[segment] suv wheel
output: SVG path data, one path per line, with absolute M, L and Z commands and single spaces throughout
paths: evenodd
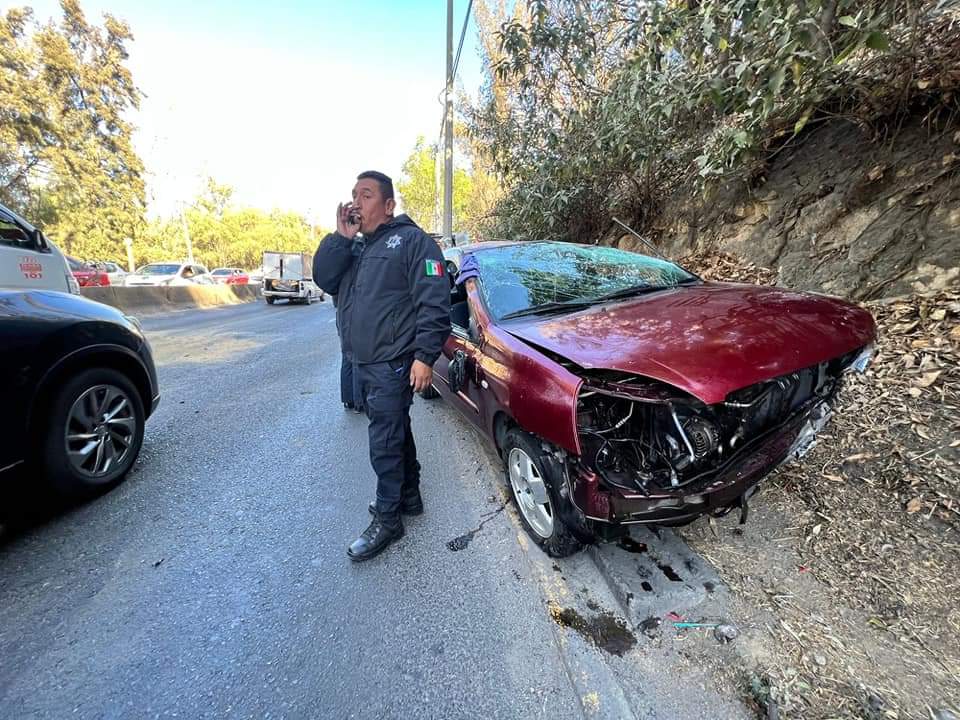
M 552 557 L 566 557 L 582 549 L 583 545 L 581 538 L 586 538 L 588 532 L 584 526 L 575 533 L 571 521 L 577 512 L 570 500 L 560 494 L 560 485 L 563 481 L 557 475 L 552 464 L 547 462 L 539 439 L 514 427 L 506 435 L 503 450 L 509 487 L 525 529 L 533 541 Z
M 109 368 L 84 370 L 65 383 L 53 397 L 44 426 L 47 433 L 43 441 L 40 463 L 46 477 L 58 495 L 69 498 L 89 497 L 108 490 L 120 482 L 132 466 L 139 453 L 144 435 L 145 413 L 138 391 L 124 374 Z

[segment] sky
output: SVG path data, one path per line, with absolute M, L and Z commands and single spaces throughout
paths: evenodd
M 233 187 L 235 204 L 297 211 L 322 226 L 333 227 L 337 202 L 348 200 L 358 172 L 375 168 L 398 180 L 402 164 L 421 134 L 433 143 L 440 133 L 445 66 L 446 1 L 442 0 L 321 0 L 229 0 L 80 0 L 88 22 L 100 24 L 106 12 L 129 23 L 135 39 L 129 46 L 131 72 L 145 98 L 132 120 L 138 126 L 134 142 L 147 170 L 149 216 L 169 216 L 194 198 L 208 176 Z M 483 80 L 475 25 L 470 18 L 456 82 L 474 96 Z M 60 13 L 56 0 L 1 2 L 0 7 L 29 5 L 42 22 Z M 469 1 L 454 0 L 454 53 Z

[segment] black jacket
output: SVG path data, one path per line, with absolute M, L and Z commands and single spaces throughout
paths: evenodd
M 313 279 L 324 291 L 337 296 L 337 318 L 344 351 L 353 353 L 355 360 L 362 364 L 390 361 L 411 353 L 419 360 L 433 366 L 451 330 L 449 310 L 450 287 L 441 250 L 407 215 L 400 215 L 379 228 L 365 240 L 358 254 L 354 241 L 334 232 L 321 241 L 313 260 Z

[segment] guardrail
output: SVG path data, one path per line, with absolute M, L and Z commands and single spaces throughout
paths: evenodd
M 157 287 L 148 286 L 134 287 L 113 286 L 81 288 L 81 295 L 85 297 L 117 308 L 124 311 L 134 311 L 141 314 L 191 308 L 203 308 L 254 302 L 260 298 L 259 285 L 219 285 L 215 286 L 179 286 Z

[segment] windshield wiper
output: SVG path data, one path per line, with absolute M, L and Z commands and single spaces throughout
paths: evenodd
M 594 303 L 590 301 L 574 300 L 576 301 L 555 302 L 551 302 L 508 313 L 500 318 L 502 320 L 517 318 L 527 316 L 568 311 L 585 308 L 590 306 Z
M 594 298 L 592 302 L 597 303 L 626 298 L 648 293 L 672 289 L 680 285 L 696 282 L 696 277 L 690 279 L 681 281 L 674 285 L 642 285 L 632 286 L 608 293 Z

